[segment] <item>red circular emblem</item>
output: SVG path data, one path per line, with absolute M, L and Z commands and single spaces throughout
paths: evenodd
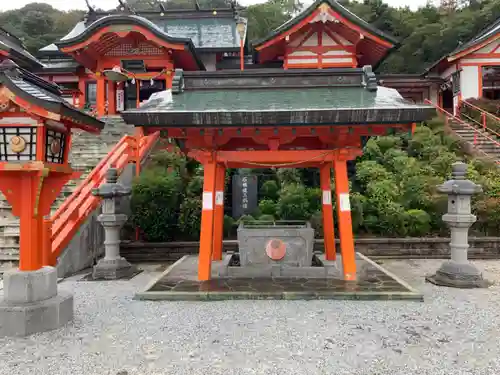
M 280 260 L 285 256 L 286 252 L 286 246 L 284 242 L 278 239 L 272 239 L 267 243 L 266 248 L 266 253 L 270 259 L 276 260 Z

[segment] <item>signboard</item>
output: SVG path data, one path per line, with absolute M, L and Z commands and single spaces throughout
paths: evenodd
M 116 94 L 116 110 L 119 111 L 124 111 L 125 94 L 123 89 L 117 89 Z
M 253 175 L 234 175 L 232 178 L 232 213 L 234 218 L 238 218 L 244 215 L 254 213 L 258 206 L 258 185 L 257 176 Z

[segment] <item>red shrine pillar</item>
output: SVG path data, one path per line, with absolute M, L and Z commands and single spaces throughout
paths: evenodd
M 222 260 L 223 246 L 223 238 L 224 232 L 223 228 L 224 224 L 224 199 L 225 177 L 226 169 L 222 164 L 218 164 L 216 171 L 215 191 L 215 195 L 214 220 L 214 231 L 213 254 L 212 260 Z
M 324 243 L 326 260 L 336 260 L 336 254 L 334 232 L 334 227 L 333 212 L 331 190 L 331 165 L 327 163 L 320 166 L 320 181 L 322 193 L 322 203 L 323 221 Z
M 110 80 L 107 82 L 108 90 L 108 96 L 107 94 L 108 100 L 108 114 L 110 115 L 114 115 L 117 113 L 116 102 L 116 83 Z
M 78 88 L 80 92 L 79 101 L 79 108 L 82 109 L 85 107 L 86 87 L 86 82 L 85 78 L 81 77 L 79 77 Z
M 351 211 L 349 197 L 349 185 L 346 160 L 336 160 L 334 163 L 336 196 L 338 219 L 338 224 L 342 259 L 344 278 L 347 281 L 352 281 L 356 280 L 356 267 L 354 241 L 352 230 L 352 226 Z
M 97 94 L 96 92 L 96 97 L 97 117 L 101 117 L 105 115 L 105 101 L 106 103 L 105 94 L 105 81 L 104 77 L 101 72 L 96 72 L 96 88 Z
M 205 159 L 203 164 L 204 168 L 204 177 L 202 203 L 201 227 L 199 257 L 198 260 L 198 280 L 203 281 L 209 280 L 211 277 L 211 264 L 213 251 L 214 233 L 214 196 L 217 164 L 214 155 L 212 154 Z
M 34 162 L 27 164 L 4 163 L 0 167 L 0 189 L 12 208 L 12 213 L 20 218 L 20 256 L 19 271 L 35 271 L 44 266 L 43 261 L 47 254 L 42 255 L 42 251 L 47 250 L 43 248 L 43 222 L 44 216 L 49 215 L 51 206 L 62 188 L 68 181 L 79 176 L 79 172 L 73 172 L 69 166 L 60 167 L 56 170 L 49 169 L 41 162 Z

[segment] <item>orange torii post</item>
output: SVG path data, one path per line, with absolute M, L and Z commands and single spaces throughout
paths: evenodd
M 204 165 L 204 177 L 202 201 L 201 229 L 200 238 L 200 244 L 198 264 L 198 279 L 201 281 L 205 281 L 211 279 L 211 264 L 213 251 L 214 239 L 214 196 L 216 180 L 216 175 L 217 163 L 214 155 L 209 155 L 204 158 L 203 167 Z
M 214 210 L 214 231 L 213 254 L 213 260 L 222 260 L 223 246 L 224 224 L 224 198 L 225 176 L 226 171 L 225 167 L 221 164 L 217 164 L 216 170 L 215 193 L 215 197 L 214 201 L 215 205 Z
M 354 243 L 352 227 L 351 211 L 349 197 L 349 185 L 346 160 L 334 160 L 335 184 L 335 190 L 337 202 L 338 224 L 344 277 L 345 281 L 352 281 L 356 280 L 356 265 Z
M 331 163 L 325 163 L 320 166 L 320 181 L 322 193 L 322 203 L 323 225 L 323 234 L 326 260 L 336 260 L 336 254 L 334 232 L 334 226 L 333 213 L 331 189 Z

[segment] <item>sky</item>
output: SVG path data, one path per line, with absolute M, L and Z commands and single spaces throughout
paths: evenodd
M 85 2 L 85 0 L 35 0 L 37 2 L 50 4 L 55 8 L 62 10 L 77 9 L 87 9 Z M 415 9 L 426 4 L 427 0 L 384 0 L 392 6 L 410 6 L 411 9 Z M 33 0 L 18 0 L 14 1 L 4 0 L 0 0 L 0 11 L 2 11 L 20 8 L 27 4 L 35 1 Z M 105 9 L 115 8 L 118 4 L 118 0 L 90 0 L 91 5 Z M 243 5 L 249 5 L 262 2 L 266 0 L 240 0 L 239 2 Z M 308 4 L 311 0 L 305 0 L 304 3 Z

